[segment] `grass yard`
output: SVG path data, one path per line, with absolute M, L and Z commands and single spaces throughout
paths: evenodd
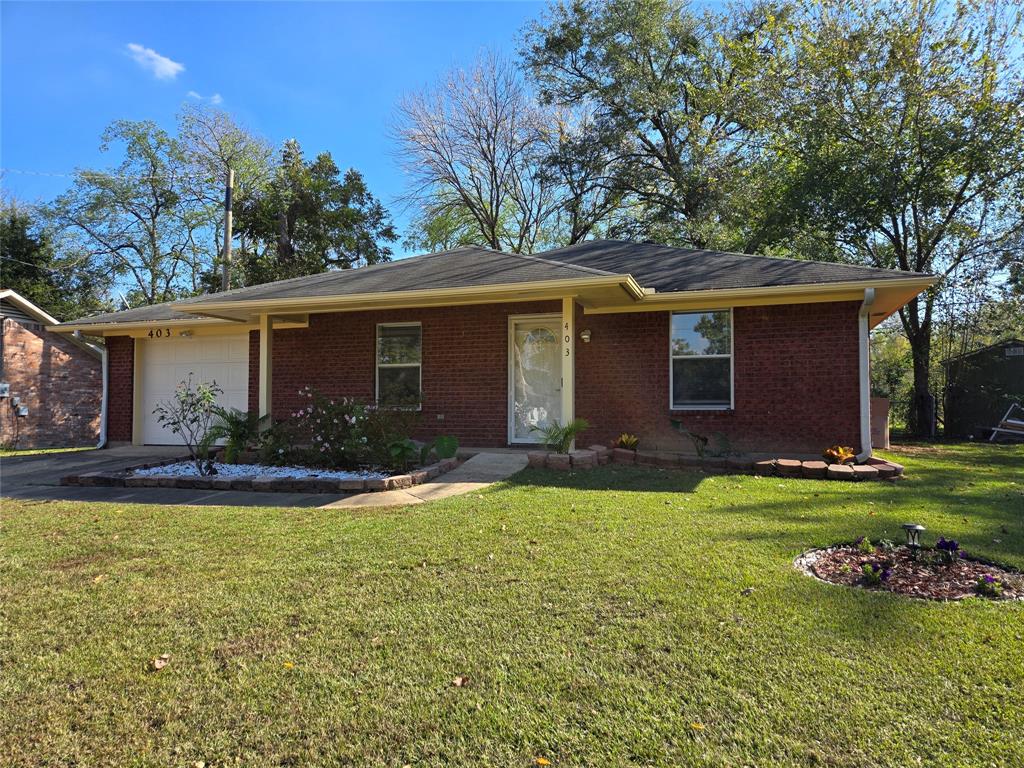
M 929 603 L 819 583 L 793 570 L 792 559 L 804 549 L 864 536 L 901 538 L 905 520 L 926 524 L 929 545 L 941 534 L 957 537 L 968 550 L 1024 569 L 1024 448 L 965 445 L 911 448 L 895 456 L 908 467 L 905 483 L 857 485 L 621 468 L 571 475 L 529 470 L 485 493 L 401 510 L 361 513 L 307 509 L 126 506 L 4 500 L 0 552 L 0 762 L 12 765 L 239 765 L 478 766 L 583 765 L 762 766 L 1024 766 L 1024 603 Z M 151 672 L 150 660 L 170 653 L 166 668 Z

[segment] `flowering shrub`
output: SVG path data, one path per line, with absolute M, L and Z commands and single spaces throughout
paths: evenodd
M 187 448 L 200 476 L 212 474 L 214 470 L 208 458 L 208 452 L 216 437 L 211 434 L 217 409 L 216 400 L 224 391 L 214 382 L 193 382 L 193 375 L 190 371 L 187 379 L 180 382 L 175 389 L 172 399 L 158 403 L 153 411 L 159 424 L 181 438 Z
M 849 447 L 836 444 L 827 449 L 823 453 L 823 458 L 830 463 L 837 464 L 844 464 L 852 462 L 857 454 Z
M 403 469 L 408 465 L 405 453 L 393 451 L 394 444 L 407 442 L 419 418 L 418 412 L 408 409 L 380 407 L 362 403 L 352 398 L 331 399 L 305 386 L 299 393 L 304 402 L 291 416 L 295 429 L 309 444 L 305 459 L 309 465 L 334 468 L 354 468 L 364 464 Z
M 975 585 L 975 589 L 978 594 L 989 597 L 997 597 L 1001 596 L 1003 589 L 1002 582 L 990 575 L 986 574 L 981 577 Z
M 366 452 L 367 440 L 364 430 L 368 407 L 350 398 L 330 399 L 306 387 L 298 393 L 307 403 L 291 414 L 301 432 L 307 435 L 310 443 L 307 460 L 310 465 L 336 468 L 343 467 L 352 468 L 358 465 Z
M 862 571 L 865 584 L 872 586 L 877 586 L 887 581 L 891 575 L 891 568 L 875 563 L 867 563 L 862 566 Z

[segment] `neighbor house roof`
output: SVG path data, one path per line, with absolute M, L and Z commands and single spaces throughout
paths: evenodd
M 0 289 L 0 317 L 11 319 L 19 323 L 37 323 L 48 328 L 58 323 L 54 317 L 37 305 L 11 289 Z M 72 336 L 70 340 L 79 347 L 90 353 L 98 356 L 102 353 L 98 347 L 76 336 Z
M 628 311 L 636 305 L 713 294 L 723 300 L 733 296 L 744 300 L 763 291 L 806 291 L 820 285 L 833 292 L 848 289 L 842 298 L 849 299 L 867 283 L 894 287 L 883 311 L 889 313 L 923 288 L 932 278 L 922 274 L 839 264 L 785 259 L 612 240 L 595 240 L 530 256 L 470 246 L 355 269 L 338 270 L 222 292 L 164 304 L 79 319 L 66 325 L 78 327 L 174 322 L 251 321 L 257 313 L 305 312 L 378 307 L 393 301 L 412 306 L 551 298 L 558 295 L 574 295 L 586 306 L 614 307 L 614 311 Z

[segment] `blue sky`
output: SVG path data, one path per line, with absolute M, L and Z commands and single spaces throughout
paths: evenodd
M 373 192 L 392 209 L 402 230 L 405 218 L 393 201 L 405 186 L 386 131 L 400 95 L 425 86 L 451 67 L 467 64 L 484 48 L 513 54 L 521 28 L 544 9 L 543 3 L 258 3 L 254 2 L 32 3 L 0 2 L 0 168 L 43 173 L 68 173 L 77 167 L 104 167 L 109 162 L 98 149 L 101 130 L 114 119 L 151 119 L 170 129 L 180 105 L 196 96 L 221 99 L 220 106 L 277 146 L 287 138 L 297 138 L 309 154 L 328 149 L 341 167 L 355 167 L 364 173 Z M 4 172 L 2 186 L 23 200 L 42 202 L 60 193 L 71 181 L 67 178 Z

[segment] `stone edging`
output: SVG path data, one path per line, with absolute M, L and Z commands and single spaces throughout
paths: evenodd
M 589 448 L 562 454 L 546 451 L 529 451 L 528 456 L 529 467 L 563 470 L 590 468 L 608 463 L 633 464 L 652 467 L 698 469 L 711 474 L 748 474 L 809 479 L 824 479 L 844 481 L 895 480 L 903 475 L 904 469 L 902 465 L 872 456 L 864 465 L 847 465 L 829 464 L 823 461 L 803 461 L 792 459 L 773 459 L 760 461 L 739 457 L 703 457 L 638 451 L 594 445 Z
M 130 466 L 118 471 L 99 471 L 61 477 L 60 485 L 137 488 L 148 487 L 211 490 L 223 490 L 269 492 L 328 493 L 349 493 L 376 492 L 408 488 L 434 479 L 458 466 L 458 459 L 444 459 L 436 463 L 403 474 L 381 479 L 350 479 L 267 477 L 258 475 L 247 477 L 186 477 L 153 475 L 133 476 L 133 470 L 154 468 L 189 460 L 189 456 Z

